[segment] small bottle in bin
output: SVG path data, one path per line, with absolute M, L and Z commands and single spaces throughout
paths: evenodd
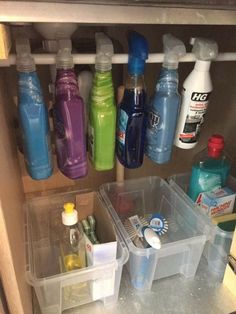
M 74 203 L 64 203 L 64 209 L 62 213 L 62 222 L 64 226 L 63 234 L 61 236 L 60 250 L 61 252 L 61 263 L 62 271 L 69 271 L 86 267 L 85 246 L 83 231 L 80 227 L 78 223 L 78 213 L 75 207 Z
M 208 192 L 218 188 L 222 188 L 226 186 L 226 182 L 228 177 L 230 173 L 231 165 L 231 159 L 228 155 L 224 150 L 225 143 L 223 135 L 215 134 L 209 138 L 207 148 L 197 154 L 195 157 L 194 163 L 192 167 L 192 170 L 188 192 L 188 194 L 193 201 L 197 201 L 199 194 L 203 192 Z

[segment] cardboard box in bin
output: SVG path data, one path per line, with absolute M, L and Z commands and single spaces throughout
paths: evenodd
M 93 215 L 95 219 L 96 223 L 96 234 L 100 244 L 93 244 L 88 237 L 84 233 L 85 239 L 86 252 L 87 262 L 87 266 L 93 266 L 107 263 L 112 262 L 116 260 L 117 246 L 117 242 L 113 224 L 111 219 L 107 211 L 101 202 L 97 193 L 95 192 L 91 192 L 83 194 L 78 194 L 76 197 L 76 207 L 78 211 L 79 221 L 86 219 L 89 215 Z M 104 274 L 105 278 L 104 281 L 100 279 L 92 283 L 92 293 L 93 299 L 99 299 L 101 295 L 105 296 L 114 295 L 115 272 L 115 268 L 112 274 Z

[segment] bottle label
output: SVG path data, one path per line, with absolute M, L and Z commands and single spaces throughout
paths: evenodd
M 158 113 L 154 113 L 153 111 L 150 111 L 148 115 L 148 124 L 150 128 L 156 129 L 158 126 L 160 122 L 160 117 Z
M 143 226 L 138 216 L 137 215 L 133 215 L 135 216 L 132 216 L 128 218 L 132 226 L 135 231 L 135 232 L 138 236 L 142 238 L 143 237 L 142 228 Z
M 88 129 L 88 148 L 89 154 L 91 159 L 94 160 L 94 129 L 89 122 Z
M 59 139 L 64 139 L 65 137 L 65 130 L 63 122 L 61 117 L 57 109 L 55 109 L 54 108 L 53 113 L 54 126 L 56 134 Z
M 204 116 L 206 112 L 209 100 L 210 92 L 208 93 L 203 93 L 193 92 L 191 95 L 190 103 L 187 115 L 182 133 L 179 134 L 179 140 L 184 143 L 196 143 L 198 139 L 201 127 L 203 124 L 204 120 Z M 183 99 L 185 96 L 185 91 L 184 89 L 182 96 L 183 94 Z
M 123 110 L 121 108 L 120 112 L 118 126 L 117 138 L 119 142 L 123 145 L 125 145 L 125 138 L 127 125 L 128 121 L 128 117 L 127 113 Z

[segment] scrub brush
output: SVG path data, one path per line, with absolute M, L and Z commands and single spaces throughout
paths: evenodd
M 149 219 L 149 224 L 150 228 L 152 228 L 158 235 L 162 235 L 166 233 L 168 230 L 168 223 L 166 219 L 161 215 L 159 214 L 153 214 Z

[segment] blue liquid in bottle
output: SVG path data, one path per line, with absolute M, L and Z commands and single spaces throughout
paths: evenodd
M 19 72 L 19 116 L 23 139 L 24 154 L 27 171 L 32 178 L 36 180 L 47 179 L 52 173 L 52 160 L 50 142 L 50 138 L 48 117 L 48 113 L 41 94 L 40 85 L 36 72 L 23 73 Z
M 44 102 L 40 84 L 36 71 L 34 61 L 31 55 L 29 41 L 26 39 L 19 38 L 16 42 L 18 81 L 18 92 L 19 104 L 18 108 L 22 137 L 25 162 L 28 173 L 35 180 L 47 179 L 52 173 L 52 156 L 51 151 L 48 112 L 47 108 Z
M 146 97 L 146 93 L 144 89 L 139 90 L 137 89 L 130 89 L 132 90 L 125 89 L 124 96 L 120 106 L 118 130 L 117 143 L 117 155 L 119 160 L 125 167 L 130 168 L 137 168 L 141 166 L 143 162 L 144 148 L 145 133 L 146 125 L 146 117 L 144 109 Z
M 155 162 L 159 164 L 163 164 L 169 162 L 171 158 L 172 149 L 174 138 L 177 120 L 179 106 L 180 100 L 180 96 L 178 92 L 178 74 L 176 69 L 171 70 L 163 67 L 156 88 L 156 92 L 151 102 L 149 111 L 148 116 L 148 121 L 146 135 L 146 139 L 145 152 L 148 157 Z
M 131 32 L 129 39 L 129 51 L 128 74 L 126 82 L 124 95 L 119 108 L 117 128 L 116 149 L 117 156 L 121 164 L 127 168 L 137 168 L 141 166 L 143 162 L 146 121 L 146 114 L 145 110 L 146 100 L 146 94 L 143 74 L 144 72 L 145 61 L 148 56 L 148 47 L 146 39 L 136 32 Z

